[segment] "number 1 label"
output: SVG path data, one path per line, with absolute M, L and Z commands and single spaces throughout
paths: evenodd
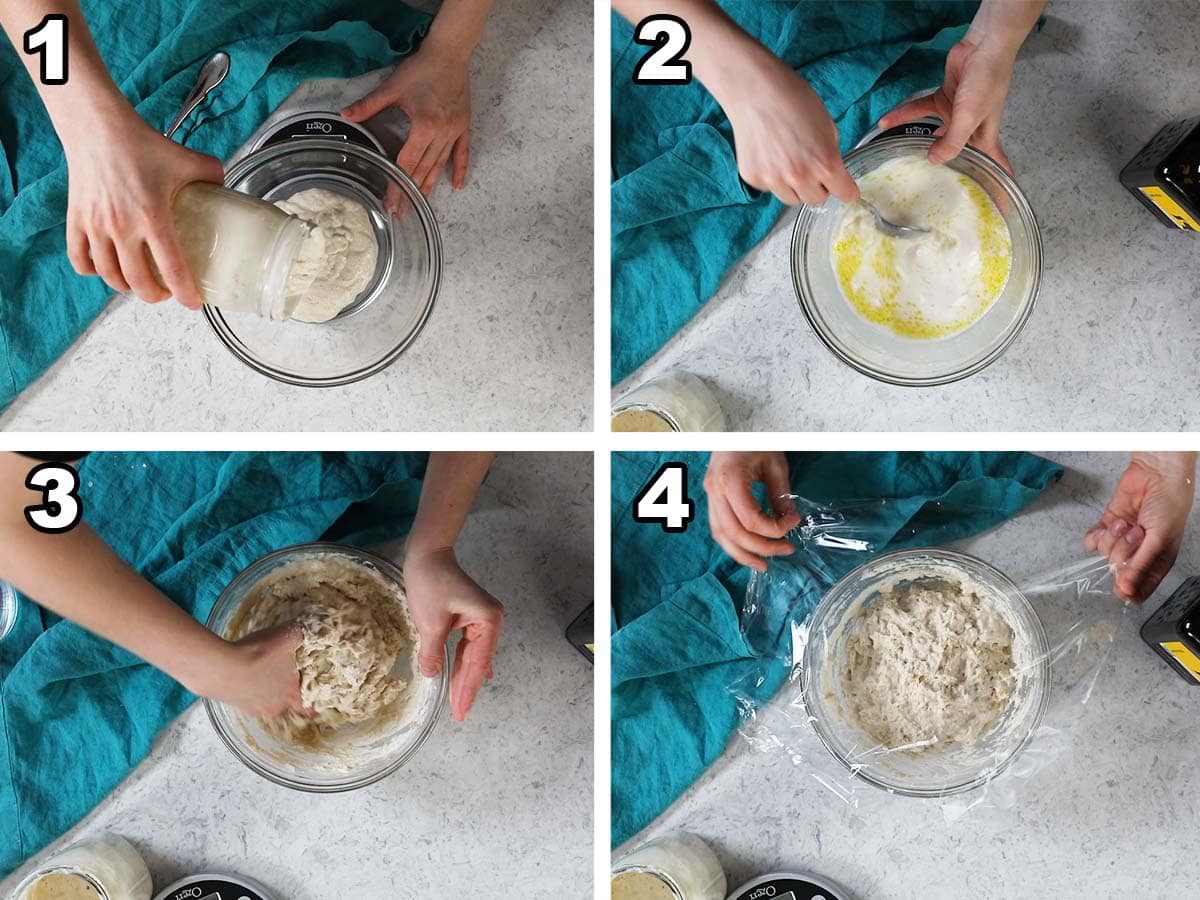
M 24 50 L 26 54 L 32 55 L 36 53 L 40 55 L 40 82 L 49 85 L 65 85 L 68 79 L 67 40 L 67 16 L 62 14 L 47 14 L 39 25 L 24 33 Z

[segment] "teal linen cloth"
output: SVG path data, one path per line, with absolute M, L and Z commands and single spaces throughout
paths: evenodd
M 786 207 L 773 197 L 749 188 L 739 179 L 731 124 L 719 105 L 697 80 L 688 85 L 634 85 L 633 70 L 650 48 L 632 41 L 633 27 L 614 13 L 612 36 L 612 382 L 622 380 L 662 347 L 713 296 L 727 271 L 766 236 Z M 720 0 L 721 5 L 744 29 L 802 75 L 820 96 L 838 127 L 842 152 L 847 152 L 881 116 L 915 92 L 932 88 L 941 83 L 947 52 L 964 33 L 978 5 L 974 2 L 895 2 L 888 0 L 765 2 L 758 0 Z
M 193 84 L 203 62 L 218 49 L 231 54 L 231 73 L 182 129 L 187 147 L 225 160 L 302 81 L 320 77 L 351 77 L 393 62 L 412 49 L 431 19 L 396 0 L 306 0 L 302 3 L 273 0 L 154 0 L 116 3 L 111 0 L 83 0 L 83 10 L 101 54 L 118 86 L 144 119 L 159 131 L 165 130 Z M 6 164 L 0 182 L 0 410 L 65 351 L 104 307 L 111 293 L 99 277 L 76 276 L 66 256 L 67 171 L 62 150 L 32 82 L 10 44 L 0 38 L 0 148 Z
M 202 622 L 229 581 L 250 562 L 284 546 L 321 539 L 364 545 L 405 535 L 417 508 L 426 461 L 425 454 L 359 453 L 94 453 L 79 465 L 84 518 L 122 558 Z M 15 629 L 0 645 L 0 878 L 74 825 L 110 792 L 148 752 L 156 735 L 196 698 L 179 684 L 128 652 L 21 598 Z
M 766 702 L 782 684 L 787 666 L 778 660 L 783 647 L 758 648 L 767 658 L 758 658 L 741 631 L 739 613 L 750 575 L 711 540 L 702 482 L 709 455 L 694 453 L 618 453 L 612 460 L 612 786 L 612 844 L 622 844 L 658 816 L 721 754 L 737 725 L 737 710 L 729 685 L 752 691 L 756 702 Z M 1024 453 L 821 453 L 789 455 L 793 492 L 823 504 L 845 499 L 885 498 L 891 501 L 871 518 L 879 550 L 942 544 L 978 533 L 1019 512 L 1063 471 L 1046 460 Z M 633 522 L 632 501 L 661 465 L 671 459 L 688 463 L 688 494 L 696 505 L 696 518 L 684 534 L 668 534 L 657 526 Z M 863 561 L 859 554 L 831 558 L 826 578 L 838 578 Z M 809 581 L 811 596 L 796 599 L 813 606 L 832 582 L 822 578 Z

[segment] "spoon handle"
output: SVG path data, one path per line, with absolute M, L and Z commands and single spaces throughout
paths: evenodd
M 181 108 L 164 134 L 169 139 L 188 117 L 226 77 L 230 68 L 230 58 L 228 54 L 219 50 L 202 67 L 196 82 L 184 100 Z

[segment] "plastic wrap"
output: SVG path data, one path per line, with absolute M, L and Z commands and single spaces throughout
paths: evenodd
M 936 800 L 950 819 L 981 806 L 1010 807 L 1020 792 L 1069 753 L 1070 743 L 1127 609 L 1114 597 L 1108 563 L 1098 556 L 1015 581 L 981 559 L 939 547 L 916 547 L 919 538 L 937 540 L 938 522 L 923 511 L 921 532 L 896 534 L 891 500 L 854 501 L 823 506 L 792 496 L 802 522 L 788 535 L 797 552 L 770 560 L 766 573 L 753 573 L 741 613 L 743 635 L 761 662 L 755 673 L 728 687 L 738 703 L 741 734 L 753 750 L 781 754 L 840 800 L 853 805 L 881 791 Z M 847 661 L 865 658 L 848 650 L 861 614 L 882 597 L 908 598 L 916 591 L 976 594 L 1003 620 L 984 645 L 1010 651 L 998 669 L 1003 688 L 982 694 L 999 711 L 975 736 L 948 742 L 917 718 L 919 734 L 886 742 L 860 721 L 863 677 Z M 873 661 L 885 646 L 923 659 L 919 630 L 895 632 L 889 645 L 882 630 L 871 651 Z M 979 683 L 979 671 L 946 675 L 946 685 Z M 932 663 L 939 678 L 963 657 L 957 654 Z M 783 685 L 768 702 L 761 698 L 785 671 Z M 941 510 L 949 522 L 968 511 L 959 506 Z

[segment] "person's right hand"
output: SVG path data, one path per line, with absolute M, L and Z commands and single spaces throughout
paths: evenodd
M 715 541 L 736 561 L 758 571 L 766 571 L 766 557 L 790 554 L 794 548 L 783 537 L 800 522 L 800 517 L 786 497 L 790 491 L 787 459 L 782 452 L 713 452 L 704 480 L 704 487 L 708 496 L 710 530 Z M 752 485 L 757 482 L 765 484 L 773 510 L 774 518 L 764 513 L 752 492 Z
M 1115 575 L 1117 596 L 1129 602 L 1141 603 L 1157 588 L 1176 560 L 1193 503 L 1196 453 L 1132 453 L 1129 466 L 1118 482 L 1112 498 L 1099 521 L 1084 536 L 1085 547 L 1106 557 Z
M 303 638 L 303 627 L 298 622 L 254 633 L 237 642 L 227 644 L 225 657 L 208 667 L 205 683 L 192 689 L 200 695 L 232 705 L 245 714 L 256 717 L 275 717 L 289 710 L 303 714 L 307 712 L 302 701 L 296 652 Z
M 64 138 L 69 180 L 67 224 L 67 252 L 73 268 L 82 275 L 99 275 L 113 291 L 133 291 L 146 302 L 157 302 L 173 295 L 183 306 L 197 310 L 202 304 L 200 293 L 181 251 L 171 207 L 180 187 L 199 180 L 220 184 L 224 178 L 220 160 L 187 149 L 163 137 L 131 110 L 104 119 L 103 132 Z M 166 288 L 155 279 L 150 266 L 152 256 Z
M 859 189 L 842 162 L 836 127 L 820 98 L 804 79 L 762 46 L 754 43 L 741 58 L 729 63 L 723 74 L 711 77 L 707 83 L 729 118 L 733 128 L 738 169 L 743 180 L 752 187 L 769 191 L 787 205 L 805 204 L 820 205 L 830 194 L 847 203 L 859 198 Z

